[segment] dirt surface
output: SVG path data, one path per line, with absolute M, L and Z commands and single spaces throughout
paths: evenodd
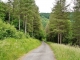
M 36 49 L 30 52 L 19 59 L 20 60 L 56 60 L 54 57 L 53 53 L 49 46 L 44 42 L 42 42 L 42 45 Z

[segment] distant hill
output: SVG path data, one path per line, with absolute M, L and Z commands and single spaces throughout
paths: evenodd
M 40 13 L 41 19 L 41 20 L 42 23 L 44 30 L 49 20 L 50 13 Z
M 42 18 L 41 16 L 41 20 L 44 30 L 46 26 L 49 20 L 50 19 L 46 18 L 43 16 Z
M 46 17 L 45 18 L 49 19 L 50 13 L 40 13 L 41 18 L 42 17 Z

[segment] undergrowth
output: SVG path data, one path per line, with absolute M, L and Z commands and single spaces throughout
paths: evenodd
M 41 43 L 39 40 L 34 39 L 30 38 L 26 39 L 27 38 L 21 39 L 8 38 L 4 40 L 0 40 L 0 60 L 15 60 L 19 58 L 21 56 L 27 53 L 31 50 L 39 46 Z

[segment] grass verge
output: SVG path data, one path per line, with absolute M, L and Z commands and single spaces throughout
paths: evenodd
M 26 39 L 27 38 L 23 39 L 17 39 L 11 38 L 7 38 L 7 39 L 0 41 L 0 60 L 17 60 L 17 58 L 18 58 L 26 53 L 27 53 L 31 50 L 39 46 L 41 43 L 39 40 L 34 39 L 30 38 Z
M 57 44 L 49 42 L 50 43 L 48 43 L 54 52 L 56 59 L 57 60 L 80 60 L 80 48 L 76 47 L 72 47 L 70 46 Z

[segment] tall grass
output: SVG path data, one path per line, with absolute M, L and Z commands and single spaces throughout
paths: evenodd
M 34 39 L 30 38 L 26 39 L 27 38 L 23 39 L 16 39 L 12 38 L 8 38 L 4 40 L 1 40 L 0 43 L 0 60 L 17 60 L 17 58 L 18 58 L 24 54 L 28 53 L 29 51 L 37 47 L 41 44 L 39 40 Z
M 78 47 L 74 47 L 63 45 L 53 43 L 49 43 L 50 46 L 54 52 L 56 59 L 57 60 L 80 60 L 80 48 Z

